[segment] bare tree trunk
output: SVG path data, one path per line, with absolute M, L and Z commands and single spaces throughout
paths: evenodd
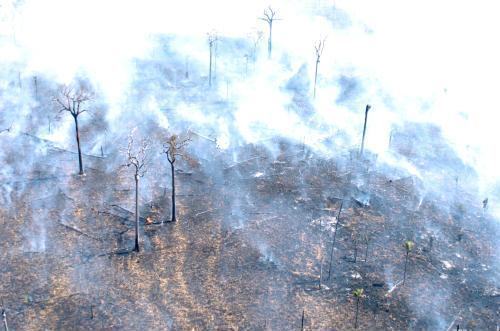
M 369 242 L 366 242 L 366 246 L 365 255 L 364 261 L 365 263 L 367 262 L 367 258 L 369 246 Z
M 2 317 L 5 331 L 9 331 L 7 320 L 7 318 L 5 308 L 2 308 Z
M 316 91 L 317 79 L 318 71 L 318 67 L 320 60 L 319 62 L 319 58 L 317 58 L 315 68 L 315 72 L 314 85 L 314 89 L 313 96 L 315 99 L 316 95 Z
M 140 251 L 139 242 L 139 206 L 138 208 L 139 202 L 139 176 L 136 172 L 135 177 L 135 245 L 134 249 L 137 253 L 138 252 Z
M 370 105 L 367 105 L 366 107 L 365 114 L 364 127 L 363 129 L 362 142 L 360 154 L 362 155 L 364 150 L 365 137 L 367 125 L 367 120 L 368 112 L 370 108 Z
M 304 329 L 305 317 L 305 312 L 304 308 L 302 314 L 301 327 L 301 331 L 305 330 Z
M 271 58 L 272 48 L 272 20 L 269 24 L 269 31 L 268 48 L 268 56 L 269 60 Z
M 176 222 L 177 221 L 176 216 L 176 211 L 175 192 L 175 175 L 174 162 L 170 162 L 171 166 L 171 175 L 172 181 L 171 179 L 172 191 L 172 211 L 171 220 L 172 222 Z
M 81 149 L 80 145 L 79 130 L 79 129 L 77 116 L 75 116 L 73 115 L 75 123 L 75 129 L 77 146 L 78 150 L 79 168 L 79 174 L 82 175 L 84 174 Z
M 407 264 L 408 260 L 409 252 L 406 253 L 405 263 L 404 272 L 404 276 L 402 285 L 406 284 L 405 283 L 406 274 L 407 270 Z
M 355 247 L 354 248 L 354 263 L 358 262 L 357 261 L 357 255 L 358 249 L 356 248 L 358 248 L 357 244 L 357 240 L 355 240 L 354 243 Z
M 34 79 L 35 95 L 35 99 L 38 100 L 38 87 L 37 76 L 34 76 L 33 79 Z
M 358 320 L 359 304 L 359 297 L 357 297 L 356 306 L 355 322 L 355 329 L 357 329 L 358 325 Z
M 209 69 L 209 86 L 213 85 L 212 84 L 212 53 L 213 47 L 211 43 L 210 46 L 210 52 Z

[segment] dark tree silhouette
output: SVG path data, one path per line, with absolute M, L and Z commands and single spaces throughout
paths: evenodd
M 364 126 L 363 130 L 362 141 L 360 153 L 362 155 L 364 151 L 365 137 L 367 125 L 367 121 L 368 113 L 371 108 L 371 106 L 370 105 L 366 105 L 365 113 Z
M 164 152 L 167 156 L 167 159 L 170 164 L 171 168 L 171 179 L 172 197 L 171 195 L 172 201 L 172 209 L 171 222 L 177 222 L 176 215 L 175 187 L 175 162 L 178 156 L 183 156 L 182 152 L 185 146 L 190 142 L 190 138 L 180 139 L 178 135 L 174 134 L 168 138 L 166 143 L 164 146 Z
M 273 22 L 277 20 L 282 20 L 276 17 L 277 12 L 275 11 L 270 7 L 264 10 L 264 12 L 263 17 L 258 18 L 268 23 L 269 28 L 268 47 L 268 57 L 271 58 L 272 50 L 272 34 Z
M 147 153 L 150 144 L 148 140 L 144 139 L 141 141 L 140 145 L 136 151 L 134 151 L 134 138 L 133 136 L 134 132 L 133 130 L 129 137 L 128 146 L 126 151 L 127 155 L 127 161 L 126 166 L 128 167 L 132 166 L 134 171 L 135 187 L 135 244 L 134 249 L 136 252 L 140 252 L 139 239 L 139 178 L 144 176 L 147 170 L 146 168 L 147 160 Z
M 317 78 L 318 74 L 318 68 L 320 61 L 321 56 L 324 48 L 325 43 L 325 39 L 318 41 L 315 46 L 315 51 L 316 57 L 315 68 L 314 87 L 313 96 L 315 99 L 316 95 Z
M 73 88 L 67 86 L 63 86 L 59 92 L 59 96 L 55 98 L 56 103 L 61 106 L 60 112 L 66 111 L 66 112 L 70 113 L 74 120 L 75 124 L 75 133 L 78 151 L 79 169 L 79 174 L 83 176 L 84 172 L 80 142 L 78 119 L 80 115 L 88 110 L 82 108 L 87 101 L 91 100 L 92 96 L 90 92 L 83 88 L 79 88 L 75 92 Z

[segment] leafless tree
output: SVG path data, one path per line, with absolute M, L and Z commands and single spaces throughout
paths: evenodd
M 318 41 L 314 47 L 315 47 L 316 60 L 315 64 L 315 68 L 314 87 L 314 91 L 313 96 L 316 97 L 316 89 L 318 72 L 318 68 L 320 61 L 324 48 L 325 43 L 325 39 L 321 39 L 323 40 Z
M 83 166 L 79 132 L 78 117 L 83 113 L 89 111 L 86 109 L 84 109 L 84 104 L 92 99 L 92 94 L 88 91 L 85 88 L 81 87 L 75 90 L 72 87 L 64 86 L 59 90 L 59 94 L 54 100 L 61 108 L 59 112 L 67 111 L 73 117 L 75 124 L 75 133 L 78 151 L 79 167 L 79 174 L 82 175 L 84 174 L 84 170 Z
M 184 138 L 180 138 L 178 135 L 174 134 L 169 137 L 164 145 L 164 152 L 171 167 L 171 171 L 172 205 L 172 209 L 171 222 L 176 222 L 176 212 L 175 189 L 175 163 L 178 156 L 183 156 L 183 149 L 190 141 L 190 137 Z
M 278 12 L 274 11 L 270 6 L 268 8 L 264 10 L 264 12 L 263 17 L 258 18 L 268 23 L 269 27 L 268 48 L 268 57 L 271 58 L 272 48 L 272 33 L 273 21 L 282 20 L 276 17 L 277 13 Z
M 212 33 L 208 33 L 208 40 L 210 57 L 209 62 L 209 86 L 213 85 L 212 84 L 213 72 L 213 65 L 215 57 L 216 47 L 216 46 L 218 39 L 217 34 L 214 32 L 210 32 Z
M 134 129 L 128 138 L 127 155 L 127 161 L 126 166 L 128 167 L 132 166 L 134 171 L 135 187 L 135 245 L 134 250 L 138 253 L 140 249 L 139 244 L 139 178 L 144 176 L 147 170 L 147 160 L 148 152 L 150 144 L 149 140 L 144 139 L 140 142 L 139 147 L 134 150 Z

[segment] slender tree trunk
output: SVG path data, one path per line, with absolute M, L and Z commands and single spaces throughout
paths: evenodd
M 268 48 L 268 56 L 269 60 L 271 58 L 272 48 L 272 22 L 273 21 L 269 22 L 269 31 Z
M 315 99 L 316 95 L 316 91 L 317 79 L 318 71 L 319 61 L 320 63 L 319 58 L 317 58 L 315 67 L 315 71 L 314 86 L 314 91 L 313 96 Z
M 358 325 L 358 320 L 359 304 L 359 297 L 357 297 L 356 306 L 355 322 L 355 329 L 357 329 Z
M 38 100 L 38 89 L 37 76 L 34 76 L 34 80 L 35 94 L 35 99 Z
M 370 107 L 368 104 L 366 107 L 365 114 L 364 127 L 363 129 L 362 142 L 360 154 L 362 155 L 364 150 L 365 137 L 367 125 L 367 120 L 368 112 L 370 108 Z
M 175 192 L 175 175 L 174 162 L 170 162 L 171 166 L 171 175 L 172 181 L 171 179 L 172 191 L 172 211 L 171 220 L 172 222 L 176 222 L 177 221 L 176 216 L 176 211 Z
M 305 319 L 305 312 L 304 308 L 302 314 L 301 327 L 301 331 L 305 330 L 304 329 Z
M 357 247 L 358 249 L 357 244 L 357 240 L 355 240 L 354 243 L 355 247 L 354 248 L 354 263 L 358 262 L 357 261 L 357 254 L 358 250 Z
M 210 45 L 210 52 L 209 69 L 209 86 L 211 86 L 212 82 L 212 51 L 213 47 L 211 42 Z
M 2 311 L 2 317 L 5 331 L 9 331 L 7 320 L 7 318 L 5 308 L 3 308 Z
M 406 253 L 405 263 L 404 272 L 404 276 L 402 285 L 406 284 L 405 283 L 406 274 L 407 270 L 407 264 L 408 260 L 409 252 Z
M 328 280 L 330 279 L 331 271 L 332 264 L 333 258 L 334 249 L 336 241 L 336 237 L 338 229 L 338 225 L 340 221 L 340 214 L 342 210 L 343 204 L 343 202 L 342 202 L 338 213 L 336 222 L 335 227 L 334 236 L 332 242 L 332 246 L 330 258 L 329 269 L 328 276 Z
M 364 257 L 365 262 L 364 260 L 365 264 L 367 261 L 368 250 L 369 246 L 369 242 L 366 242 L 365 259 Z
M 79 174 L 82 175 L 84 174 L 81 149 L 80 143 L 79 130 L 79 129 L 77 116 L 73 115 L 75 123 L 75 129 L 77 146 L 78 150 L 79 168 Z
M 135 245 L 134 249 L 137 253 L 138 252 L 140 251 L 139 240 L 139 177 L 137 173 L 135 175 Z

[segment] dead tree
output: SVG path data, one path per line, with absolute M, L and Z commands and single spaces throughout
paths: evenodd
M 363 130 L 362 141 L 360 153 L 362 156 L 364 149 L 365 137 L 367 125 L 367 121 L 368 111 L 369 111 L 371 107 L 370 105 L 366 105 L 365 114 L 364 126 Z
M 63 86 L 59 92 L 59 96 L 54 99 L 61 107 L 60 112 L 66 111 L 73 117 L 75 125 L 75 133 L 78 151 L 79 169 L 79 174 L 83 176 L 84 172 L 82 159 L 82 155 L 80 143 L 79 127 L 78 122 L 78 117 L 83 113 L 89 110 L 83 108 L 84 104 L 90 100 L 91 100 L 92 96 L 86 89 L 80 88 L 75 91 L 72 87 Z
M 318 72 L 318 68 L 320 61 L 321 56 L 324 48 L 325 43 L 325 39 L 318 41 L 315 46 L 315 51 L 316 57 L 315 68 L 314 87 L 313 97 L 315 98 L 316 96 L 316 89 Z
M 142 140 L 139 147 L 135 152 L 133 149 L 134 143 L 134 139 L 133 135 L 134 131 L 133 130 L 129 137 L 127 152 L 127 161 L 126 166 L 128 167 L 132 166 L 134 171 L 135 187 L 135 244 L 134 249 L 136 252 L 140 252 L 139 239 L 139 178 L 144 176 L 147 170 L 146 168 L 147 162 L 147 152 L 149 148 L 150 142 L 145 139 Z
M 407 266 L 408 262 L 409 254 L 412 250 L 414 246 L 414 243 L 410 240 L 408 240 L 404 242 L 404 246 L 406 251 L 405 263 L 404 270 L 404 276 L 402 284 L 403 286 L 405 283 L 407 269 Z
M 208 34 L 209 53 L 210 57 L 209 62 L 209 86 L 212 86 L 212 72 L 215 53 L 216 44 L 218 39 L 216 34 L 213 32 Z
M 359 304 L 360 298 L 363 296 L 364 290 L 361 288 L 359 288 L 353 291 L 353 295 L 356 299 L 356 305 L 355 322 L 354 327 L 356 330 L 358 326 L 358 322 Z
M 269 28 L 268 47 L 268 58 L 271 58 L 272 48 L 272 32 L 273 22 L 277 20 L 282 20 L 276 17 L 277 12 L 275 11 L 270 7 L 264 10 L 264 12 L 263 17 L 258 18 L 268 23 Z
M 171 167 L 171 185 L 172 193 L 171 197 L 172 201 L 172 207 L 171 222 L 177 222 L 176 215 L 175 187 L 175 162 L 178 156 L 183 156 L 183 150 L 186 145 L 190 142 L 190 138 L 180 139 L 178 135 L 174 134 L 168 138 L 166 143 L 164 146 L 164 152 Z

